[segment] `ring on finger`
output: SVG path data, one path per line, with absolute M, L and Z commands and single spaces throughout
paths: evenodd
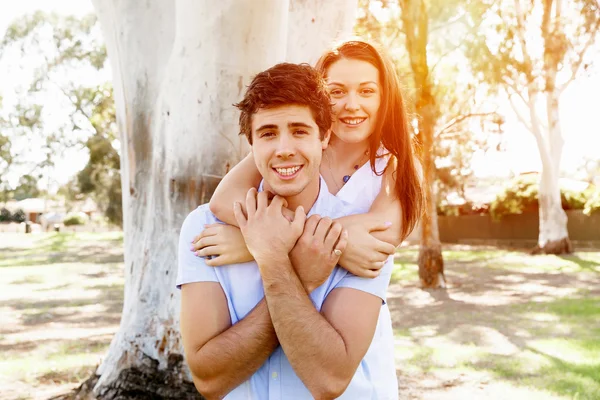
M 338 256 L 338 257 L 342 255 L 342 251 L 340 249 L 336 249 L 332 252 L 337 256 Z

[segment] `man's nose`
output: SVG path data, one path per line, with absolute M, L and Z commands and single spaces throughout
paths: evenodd
M 356 93 L 350 92 L 349 94 L 348 92 L 347 100 L 345 104 L 345 109 L 348 111 L 357 111 L 360 109 L 360 105 Z
M 277 152 L 277 157 L 283 158 L 287 158 L 292 157 L 295 153 L 293 145 L 293 141 L 288 135 L 284 134 L 279 137 Z

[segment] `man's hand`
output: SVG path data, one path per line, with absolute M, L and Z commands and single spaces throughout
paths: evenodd
M 303 233 L 290 253 L 290 259 L 297 275 L 305 289 L 309 293 L 324 283 L 337 263 L 342 253 L 346 248 L 348 235 L 340 223 L 334 222 L 328 217 L 322 218 L 317 215 L 312 215 L 306 222 Z M 338 254 L 333 250 L 339 250 Z
M 282 209 L 286 203 L 282 197 L 275 195 L 269 205 L 268 200 L 268 192 L 257 193 L 256 189 L 252 188 L 248 191 L 246 199 L 246 206 L 247 218 L 244 214 L 239 203 L 234 203 L 234 214 L 242 232 L 249 251 L 260 266 L 262 260 L 267 260 L 283 256 L 287 257 L 289 253 L 302 233 L 306 217 L 305 210 L 301 206 L 296 210 L 293 221 L 286 219 L 283 214 Z

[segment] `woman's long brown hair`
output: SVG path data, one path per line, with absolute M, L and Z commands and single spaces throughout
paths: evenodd
M 398 76 L 390 59 L 372 45 L 362 40 L 352 40 L 341 43 L 321 56 L 315 68 L 326 78 L 330 65 L 341 59 L 353 59 L 368 62 L 378 69 L 382 93 L 382 97 L 375 129 L 369 137 L 369 151 L 371 167 L 375 173 L 380 175 L 375 168 L 376 154 L 381 145 L 396 159 L 387 165 L 395 165 L 395 193 L 400 202 L 402 214 L 401 238 L 406 238 L 418 222 L 424 209 L 424 191 L 422 187 L 420 168 L 417 164 L 414 146 L 408 127 L 408 120 Z

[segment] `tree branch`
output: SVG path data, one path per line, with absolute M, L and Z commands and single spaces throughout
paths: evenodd
M 429 33 L 432 33 L 438 30 L 449 26 L 459 21 L 464 18 L 467 14 L 467 12 L 466 11 L 461 14 L 457 16 L 443 24 L 438 25 L 429 29 Z
M 442 135 L 456 125 L 461 123 L 468 119 L 474 118 L 481 117 L 481 118 L 491 116 L 499 116 L 499 113 L 495 112 L 479 113 L 471 113 L 457 116 L 453 118 L 433 136 L 438 137 Z
M 583 47 L 579 54 L 576 60 L 571 66 L 572 73 L 568 80 L 563 84 L 558 87 L 559 94 L 560 92 L 561 94 L 576 77 L 583 62 L 584 57 L 588 50 L 594 43 L 597 35 L 596 33 L 600 28 L 600 18 L 596 22 L 595 27 L 592 28 L 592 33 Z
M 530 122 L 528 122 L 524 115 L 519 111 L 519 107 L 513 102 L 511 93 L 507 93 L 508 95 L 510 105 L 518 119 L 525 127 L 528 130 L 533 134 L 535 135 L 535 134 L 532 127 Z

